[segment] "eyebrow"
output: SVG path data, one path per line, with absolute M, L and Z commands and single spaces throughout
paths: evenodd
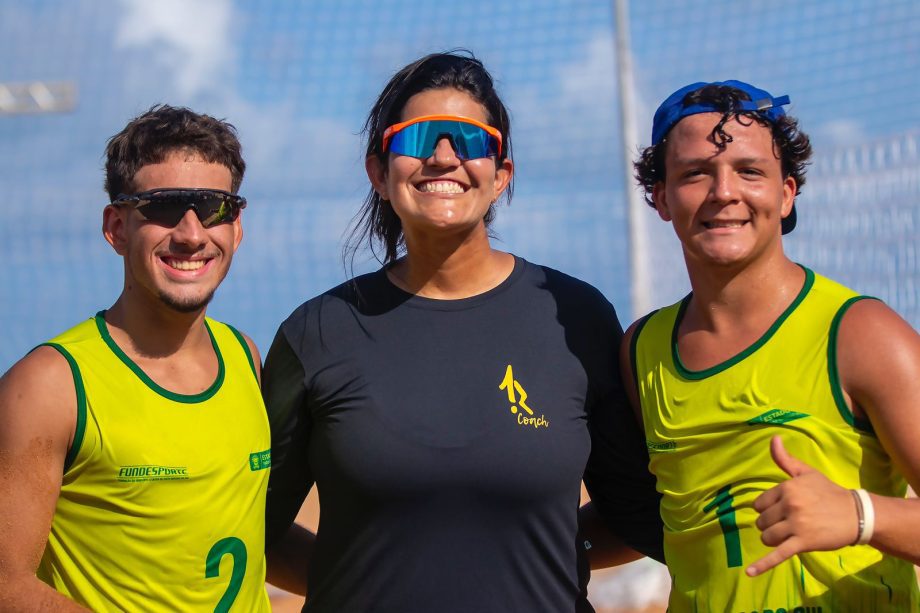
M 707 156 L 703 157 L 679 158 L 674 159 L 673 162 L 679 166 L 693 166 L 708 165 L 717 156 Z M 765 157 L 746 157 L 733 160 L 733 165 L 748 166 L 769 163 L 771 160 Z

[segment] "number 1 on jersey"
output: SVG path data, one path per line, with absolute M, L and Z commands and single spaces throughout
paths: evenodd
M 730 492 L 731 485 L 727 485 L 718 491 L 714 498 L 703 510 L 707 512 L 715 509 L 722 532 L 725 544 L 728 568 L 742 566 L 742 554 L 739 533 L 733 503 L 733 497 Z

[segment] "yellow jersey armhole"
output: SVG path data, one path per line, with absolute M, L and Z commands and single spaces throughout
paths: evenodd
M 254 377 L 258 383 L 258 378 L 254 364 L 254 360 L 249 346 L 242 334 L 235 328 L 229 324 L 223 323 L 222 325 L 226 326 L 232 333 L 242 347 L 247 359 Z
M 637 323 L 630 341 L 630 349 L 629 353 L 633 377 L 633 383 L 636 387 L 638 393 L 640 383 L 637 361 L 638 357 L 638 347 L 639 337 L 643 329 L 654 314 L 658 313 L 657 309 L 642 317 Z M 640 405 L 641 403 L 641 394 L 639 394 Z
M 67 361 L 70 367 L 75 387 L 77 406 L 77 415 L 73 440 L 64 462 L 63 472 L 66 473 L 76 458 L 82 445 L 85 431 L 87 407 L 85 390 L 81 373 L 78 364 L 71 354 L 62 346 L 56 343 L 44 343 L 39 346 L 48 346 L 53 348 L 61 354 Z
M 852 305 L 859 301 L 868 299 L 879 300 L 871 296 L 859 295 L 846 300 L 840 307 L 833 318 L 828 335 L 827 362 L 831 392 L 838 410 L 844 421 L 855 428 L 874 436 L 874 429 L 869 419 L 857 419 L 851 409 L 847 406 L 839 376 L 837 361 L 837 340 L 840 324 L 844 315 Z

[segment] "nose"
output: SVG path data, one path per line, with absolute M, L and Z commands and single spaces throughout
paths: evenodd
M 207 234 L 205 229 L 198 218 L 196 212 L 190 208 L 185 213 L 173 230 L 172 235 L 172 242 L 183 245 L 192 250 L 196 250 L 205 244 L 207 240 Z
M 712 185 L 711 194 L 714 201 L 725 204 L 733 203 L 737 198 L 737 188 L 734 173 L 729 169 L 719 169 L 716 173 Z
M 429 159 L 432 163 L 438 166 L 454 166 L 460 164 L 461 161 L 457 155 L 450 138 L 443 137 L 438 140 L 432 153 Z

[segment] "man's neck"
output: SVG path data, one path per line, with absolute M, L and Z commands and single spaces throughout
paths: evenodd
M 726 327 L 731 328 L 734 322 L 743 322 L 756 326 L 763 321 L 773 321 L 792 303 L 804 284 L 804 270 L 780 252 L 776 256 L 738 268 L 688 265 L 693 295 L 686 316 L 700 328 L 715 331 Z
M 123 293 L 111 308 L 106 311 L 106 321 L 113 339 L 132 358 L 152 358 L 157 359 L 168 358 L 181 352 L 198 350 L 204 347 L 210 350 L 211 345 L 210 338 L 204 325 L 205 312 L 204 308 L 188 313 L 182 313 L 170 308 L 157 300 L 153 304 L 134 299 Z
M 792 304 L 802 289 L 805 279 L 805 270 L 783 256 L 769 265 L 749 266 L 737 270 L 706 268 L 705 273 L 691 271 L 692 296 L 677 330 L 678 350 L 684 365 L 692 370 L 705 370 L 736 356 L 757 342 Z

